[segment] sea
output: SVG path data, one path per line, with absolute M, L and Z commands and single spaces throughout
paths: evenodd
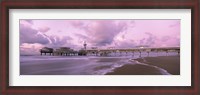
M 160 71 L 161 74 L 165 75 L 169 75 L 170 73 L 163 69 L 155 66 L 153 66 L 143 63 L 138 62 L 135 60 L 134 59 L 145 57 L 149 57 L 166 56 L 171 56 L 178 55 L 178 53 L 176 52 L 167 52 L 169 53 L 163 52 L 152 52 L 148 54 L 148 53 L 143 52 L 141 55 L 138 53 L 134 53 L 134 55 L 131 53 L 116 54 L 112 53 L 106 56 L 97 56 L 93 55 L 81 56 L 51 56 L 47 54 L 48 55 L 21 55 L 20 58 L 20 75 L 104 75 L 110 72 L 112 72 L 117 68 L 121 67 L 127 64 L 145 64 L 146 66 L 153 67 L 159 71 Z

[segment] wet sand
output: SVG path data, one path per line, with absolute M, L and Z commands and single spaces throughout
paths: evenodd
M 141 63 L 144 63 L 150 65 L 156 66 L 161 68 L 167 70 L 167 72 L 173 75 L 180 75 L 180 56 L 162 56 L 158 57 L 149 57 L 134 59 L 137 61 Z M 154 67 L 141 64 L 129 64 L 125 65 L 121 67 L 117 68 L 112 72 L 105 74 L 108 75 L 162 75 L 162 74 L 159 70 Z
M 115 69 L 114 72 L 107 73 L 106 75 L 162 75 L 162 74 L 158 69 L 144 65 L 138 64 L 132 64 L 134 65 L 130 64 L 126 64 L 128 65 L 125 65 L 121 67 Z

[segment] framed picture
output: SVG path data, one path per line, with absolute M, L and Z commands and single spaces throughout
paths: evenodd
M 73 1 L 69 0 L 63 1 L 58 1 L 52 0 L 48 2 L 40 0 L 34 1 L 15 1 L 10 0 L 1 2 L 1 87 L 1 94 L 9 95 L 28 94 L 91 94 L 112 94 L 155 95 L 166 95 L 170 94 L 177 95 L 199 95 L 199 59 L 199 32 L 199 0 L 162 0 L 144 0 L 140 1 L 136 0 L 131 1 L 127 0 L 96 1 L 88 0 L 84 1 L 78 0 Z

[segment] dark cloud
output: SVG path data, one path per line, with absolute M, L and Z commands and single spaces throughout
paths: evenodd
M 167 42 L 166 41 L 170 40 L 171 37 L 169 36 L 165 36 L 161 38 L 162 43 L 163 42 Z
M 105 20 L 100 20 L 93 22 L 88 28 L 88 30 L 86 32 L 90 39 L 90 43 L 91 43 L 96 46 L 103 46 L 108 45 L 112 43 L 115 36 L 119 34 L 121 32 L 127 29 L 127 27 L 126 23 L 119 23 L 117 24 L 113 22 L 115 21 Z
M 33 44 L 33 43 L 48 44 L 49 42 L 49 41 L 46 35 L 44 35 L 40 33 L 36 30 L 31 28 L 32 27 L 25 26 L 24 24 L 20 24 L 20 43 L 28 43 Z
M 139 41 L 139 45 L 143 45 L 152 46 L 154 45 L 157 39 L 158 38 L 154 35 L 148 32 L 144 33 L 149 36 L 146 38 L 144 38 Z
M 73 34 L 79 38 L 86 40 L 89 39 L 88 37 L 82 34 L 81 34 L 75 33 L 77 34 Z
M 67 36 L 66 36 L 62 38 L 60 38 L 56 36 L 50 36 L 49 38 L 51 41 L 47 46 L 55 48 L 60 47 L 67 46 L 65 47 L 69 47 L 73 44 L 69 43 L 72 39 L 71 37 Z
M 144 44 L 149 45 L 150 45 L 150 46 L 154 44 L 155 44 L 156 40 L 157 37 L 150 33 L 146 33 L 149 37 L 147 39 L 146 43 Z
M 144 45 L 146 39 L 144 38 L 140 40 L 139 43 L 140 45 Z
M 26 43 L 27 44 L 33 44 L 37 43 L 42 45 L 54 48 L 54 47 L 69 46 L 73 46 L 73 45 L 69 43 L 72 39 L 73 40 L 71 37 L 67 36 L 65 36 L 61 38 L 57 36 L 48 36 L 43 33 L 45 31 L 47 31 L 50 29 L 48 28 L 42 28 L 43 30 L 42 29 L 43 32 L 41 32 L 41 30 L 37 30 L 32 28 L 29 26 L 23 25 L 25 24 L 20 24 L 20 44 Z
M 86 35 L 78 34 L 75 35 L 78 37 L 80 37 L 80 39 L 84 40 L 94 46 L 105 46 L 111 44 L 112 44 L 113 41 L 115 36 L 116 36 L 121 32 L 127 30 L 130 25 L 132 25 L 133 28 L 134 21 L 130 21 L 129 23 L 121 21 L 120 20 L 117 24 L 115 20 L 95 20 L 97 21 L 93 21 L 87 24 L 82 23 L 84 22 L 78 21 L 74 21 L 72 22 L 72 26 L 74 26 L 76 28 L 84 30 L 86 33 Z
M 133 47 L 137 46 L 135 42 L 133 41 L 129 42 L 131 41 L 122 41 L 124 42 L 115 43 L 115 46 L 118 48 L 135 48 Z

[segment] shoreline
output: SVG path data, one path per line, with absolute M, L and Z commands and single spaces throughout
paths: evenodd
M 171 74 L 172 75 L 180 75 L 180 56 L 159 56 L 157 57 L 147 57 L 135 59 L 134 60 L 133 62 L 136 61 L 136 64 L 127 64 L 121 67 L 114 69 L 113 72 L 109 72 L 105 74 L 107 75 L 163 75 L 163 73 L 164 73 L 167 74 L 167 72 Z M 167 71 L 166 73 L 164 72 L 162 72 L 157 68 L 155 67 L 158 67 Z M 139 64 L 137 63 L 138 61 L 139 63 Z M 140 64 L 141 63 L 143 64 Z

